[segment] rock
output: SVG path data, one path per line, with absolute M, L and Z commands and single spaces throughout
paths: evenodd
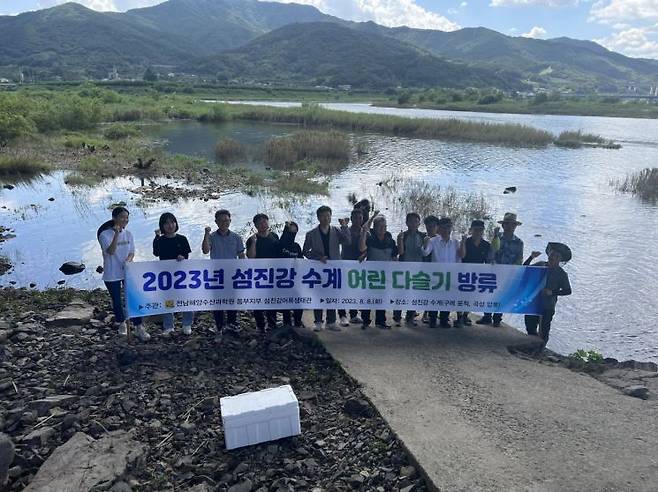
M 71 275 L 75 274 L 80 273 L 85 270 L 86 266 L 82 263 L 74 262 L 66 262 L 60 266 L 59 270 L 66 275 Z
M 39 416 L 43 416 L 49 413 L 50 409 L 57 407 L 65 407 L 70 404 L 78 401 L 79 397 L 76 395 L 55 395 L 30 402 L 29 407 L 37 411 Z
M 658 364 L 651 362 L 641 362 L 633 360 L 628 361 L 620 362 L 617 367 L 624 368 L 633 369 L 654 372 L 658 372 Z
M 88 323 L 94 315 L 94 308 L 88 304 L 79 300 L 75 300 L 53 317 L 46 320 L 47 327 L 64 327 L 72 325 L 83 325 Z
M 56 490 L 60 492 L 70 492 L 95 489 L 98 485 L 111 483 L 126 472 L 127 466 L 143 455 L 145 450 L 144 445 L 133 440 L 128 432 L 120 431 L 114 431 L 100 439 L 96 440 L 81 432 L 76 433 L 70 440 L 55 450 L 41 467 L 35 477 L 24 490 L 28 492 L 48 492 Z
M 648 399 L 649 391 L 647 387 L 640 385 L 635 385 L 624 388 L 623 390 L 626 395 L 638 398 L 644 399 L 644 400 Z
M 101 265 L 97 266 L 96 271 L 97 273 L 101 274 L 105 271 L 104 270 L 103 266 L 99 266 Z
M 361 474 L 354 474 L 352 475 L 351 475 L 349 480 L 351 485 L 356 486 L 360 486 L 364 483 L 365 479 Z
M 34 288 L 38 285 L 35 283 L 30 283 L 29 286 L 30 288 Z
M 15 187 L 13 185 L 9 184 L 5 184 L 4 183 L 3 188 L 9 190 L 13 190 Z
M 416 475 L 416 470 L 414 466 L 402 466 L 400 470 L 400 476 L 404 478 L 414 478 Z
M 10 478 L 15 479 L 19 477 L 23 474 L 23 470 L 21 466 L 15 466 L 11 468 L 10 467 L 8 474 Z
M 515 186 L 509 186 L 511 187 L 506 187 L 504 191 L 504 194 L 514 193 L 517 191 L 517 187 Z
M 132 492 L 132 488 L 129 484 L 124 481 L 119 481 L 114 484 L 110 490 L 110 492 Z
M 54 197 L 50 197 L 49 196 L 48 201 L 52 202 L 56 200 L 55 199 Z
M 236 475 L 243 473 L 249 469 L 249 465 L 247 463 L 243 462 L 242 462 L 233 470 L 233 474 Z
M 61 285 L 65 284 L 66 281 L 64 280 L 61 280 L 57 281 L 58 286 L 59 285 Z
M 400 489 L 400 492 L 411 492 L 415 490 L 416 488 L 415 484 L 410 484 L 412 485 L 409 485 Z
M 37 446 L 46 446 L 48 442 L 57 432 L 51 427 L 46 426 L 34 430 L 27 435 L 22 438 L 21 442 L 26 443 Z
M 62 421 L 61 428 L 62 431 L 69 429 L 75 425 L 78 421 L 79 420 L 77 415 L 71 414 L 67 414 Z
M 228 492 L 249 492 L 253 489 L 253 484 L 251 480 L 247 479 L 243 481 L 230 487 L 229 486 Z
M 14 445 L 11 439 L 6 435 L 0 432 L 0 488 L 3 488 L 7 480 L 10 465 L 11 465 L 14 459 Z
M 0 344 L 5 343 L 9 337 L 9 332 L 5 330 L 0 330 Z
M 357 398 L 350 398 L 346 400 L 343 406 L 344 411 L 349 415 L 355 417 L 368 417 L 372 416 L 373 412 L 372 408 L 369 403 L 365 400 Z

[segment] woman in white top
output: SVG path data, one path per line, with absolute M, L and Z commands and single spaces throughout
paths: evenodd
M 129 211 L 123 207 L 115 207 L 112 212 L 112 219 L 101 225 L 97 232 L 97 237 L 102 249 L 103 259 L 103 280 L 109 292 L 115 317 L 115 325 L 120 335 L 127 335 L 127 329 L 122 297 L 122 289 L 125 277 L 125 264 L 133 260 L 135 252 L 133 236 L 126 228 L 129 220 Z M 141 318 L 133 318 L 132 321 L 135 327 L 135 335 L 143 341 L 149 340 L 150 336 L 143 327 Z

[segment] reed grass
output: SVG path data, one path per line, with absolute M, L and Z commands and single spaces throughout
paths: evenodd
M 246 149 L 242 143 L 234 139 L 226 138 L 227 139 L 222 139 L 216 144 L 215 153 L 216 158 L 219 162 L 226 163 L 233 163 L 246 157 Z
M 35 157 L 27 155 L 0 155 L 0 178 L 7 179 L 15 178 L 20 179 L 34 177 L 48 172 L 50 169 L 47 164 Z
M 290 168 L 301 162 L 306 161 L 311 165 L 316 164 L 322 169 L 332 170 L 349 163 L 351 155 L 351 145 L 348 136 L 338 131 L 328 131 L 322 132 L 305 130 L 286 136 L 271 139 L 265 143 L 264 158 L 265 163 L 275 168 L 282 169 Z
M 658 168 L 646 168 L 640 171 L 628 174 L 623 181 L 618 181 L 611 183 L 620 191 L 626 193 L 631 193 L 638 196 L 642 199 L 654 202 L 658 201 Z

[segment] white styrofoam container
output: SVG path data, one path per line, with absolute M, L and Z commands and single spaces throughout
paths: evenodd
M 290 385 L 284 385 L 279 387 L 227 397 L 221 398 L 220 404 L 225 436 L 226 449 L 231 449 L 296 435 L 301 433 L 298 401 Z

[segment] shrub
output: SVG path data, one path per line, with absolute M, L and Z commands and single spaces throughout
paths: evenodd
M 8 141 L 24 135 L 30 134 L 36 130 L 34 123 L 23 116 L 19 114 L 14 114 L 3 111 L 0 111 L 0 141 Z
M 227 121 L 229 118 L 227 111 L 223 107 L 218 105 L 214 105 L 210 110 L 198 116 L 198 120 L 202 122 L 209 123 L 215 123 Z
M 576 131 L 562 131 L 554 143 L 558 146 L 570 148 L 581 148 L 584 144 L 605 145 L 613 146 L 612 142 L 607 141 L 602 137 L 598 135 L 584 133 L 580 130 Z
M 215 156 L 218 161 L 226 163 L 234 162 L 245 157 L 246 155 L 246 151 L 243 145 L 239 141 L 228 138 L 219 141 L 215 148 Z
M 105 138 L 112 140 L 118 140 L 136 136 L 140 135 L 140 131 L 137 127 L 130 125 L 119 125 L 115 124 L 108 127 L 104 130 L 103 134 Z
M 501 98 L 500 97 L 499 95 L 488 94 L 480 98 L 477 103 L 479 105 L 486 105 L 493 104 L 499 102 Z
M 101 106 L 96 100 L 84 99 L 75 96 L 67 98 L 67 102 L 60 107 L 59 111 L 55 113 L 59 120 L 59 124 L 60 128 L 71 130 L 80 130 L 93 128 L 97 125 L 101 118 Z

